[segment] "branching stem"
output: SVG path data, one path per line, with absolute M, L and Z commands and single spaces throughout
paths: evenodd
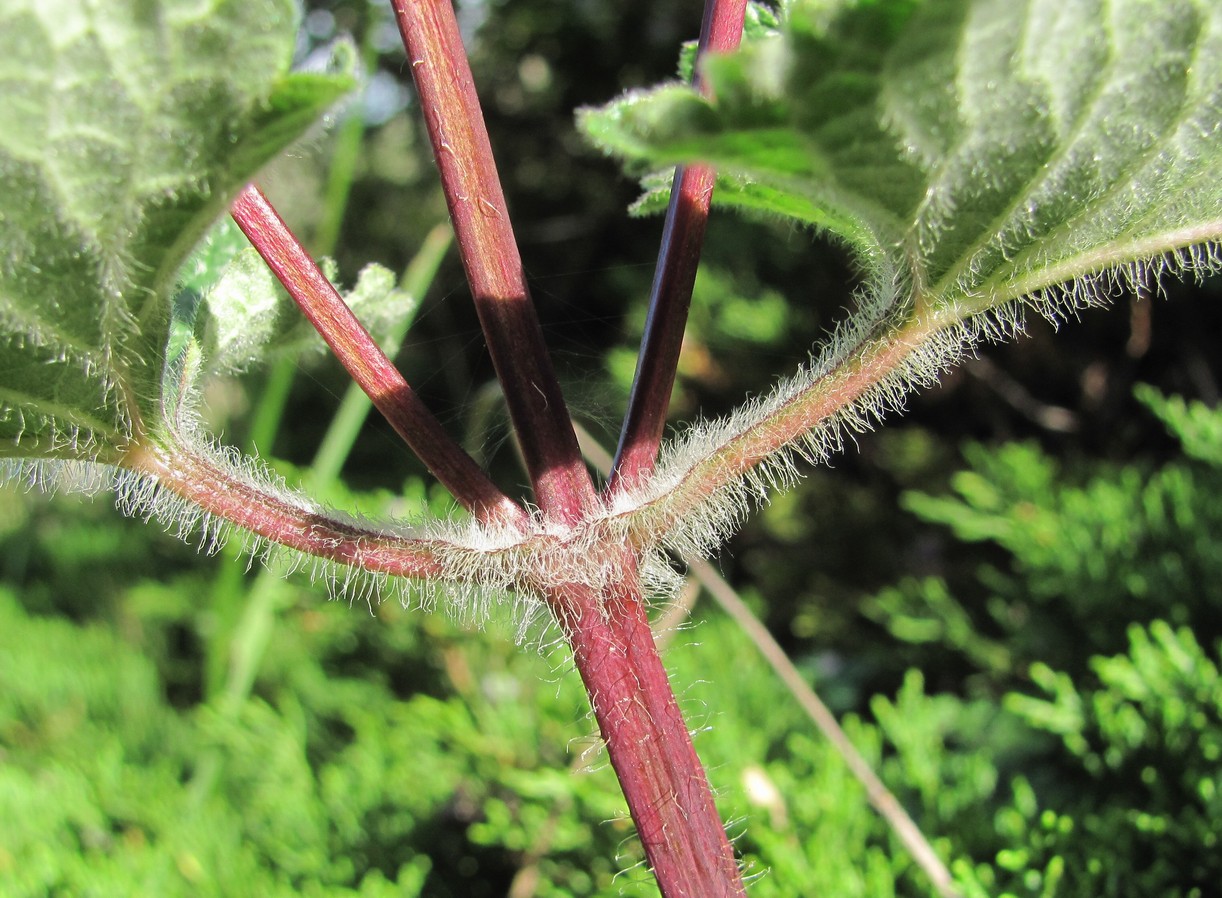
M 181 451 L 170 454 L 159 449 L 136 446 L 129 450 L 121 466 L 149 478 L 155 487 L 180 497 L 218 521 L 225 521 L 268 540 L 312 556 L 371 572 L 433 581 L 446 575 L 440 555 L 451 548 L 426 539 L 412 540 L 399 535 L 386 534 L 374 528 L 328 516 L 261 489 L 222 469 L 206 456 Z
M 370 336 L 264 196 L 254 185 L 247 185 L 231 205 L 231 215 L 287 291 L 381 413 L 441 483 L 477 518 L 488 523 L 526 528 L 527 516 L 523 509 L 504 494 L 441 425 Z
M 872 393 L 886 386 L 941 328 L 951 326 L 937 320 L 915 320 L 862 339 L 836 366 L 789 393 L 762 414 L 726 435 L 721 443 L 709 446 L 654 499 L 645 498 L 638 512 L 630 541 L 635 545 L 647 546 L 683 527 L 687 521 L 716 503 L 712 498 L 744 482 L 754 470 L 794 448 L 800 449 L 804 440 L 824 426 L 834 426 L 836 416 L 848 412 L 868 419 L 870 413 L 860 407 Z M 904 383 L 892 385 L 893 392 L 900 395 L 907 387 Z M 641 513 L 646 505 L 651 510 Z
M 530 298 L 474 85 L 450 0 L 392 0 L 419 96 L 468 279 L 539 506 L 551 521 L 572 527 L 586 521 L 602 509 L 581 454 Z M 637 559 L 623 546 L 603 545 L 598 550 L 620 558 L 611 581 L 597 588 L 577 583 L 548 586 L 547 603 L 566 634 L 650 864 L 665 898 L 719 898 L 744 894 L 742 880 L 703 771 L 654 644 L 637 575 Z M 721 35 L 724 26 L 712 10 L 738 7 L 740 32 L 743 0 L 722 3 L 712 0 L 704 31 Z M 706 197 L 707 189 L 693 187 L 698 197 Z

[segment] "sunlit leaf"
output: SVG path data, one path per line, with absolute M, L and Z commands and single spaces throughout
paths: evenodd
M 748 41 L 737 55 L 708 59 L 705 70 L 717 98 L 710 102 L 680 84 L 631 95 L 581 118 L 593 141 L 640 170 L 701 160 L 717 164 L 721 173 L 715 197 L 725 203 L 810 224 L 852 244 L 870 270 L 900 277 L 925 307 L 973 313 L 1107 269 L 1153 258 L 1222 237 L 1222 7 L 1206 0 L 951 0 L 922 4 L 903 1 L 843 3 L 834 14 L 826 3 L 796 0 L 783 8 L 781 32 Z M 661 198 L 656 183 L 643 204 L 655 210 Z M 1179 265 L 1212 264 L 1199 255 L 1172 260 Z
M 296 32 L 296 9 L 291 0 L 236 0 L 78 3 L 13 0 L 0 10 L 0 262 L 0 452 L 10 455 L 113 458 L 159 414 L 162 376 L 176 274 L 187 253 L 246 179 L 314 120 L 350 84 L 348 77 L 289 73 Z

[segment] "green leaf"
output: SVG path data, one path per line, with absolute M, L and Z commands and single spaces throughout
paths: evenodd
M 779 30 L 779 21 L 776 11 L 771 7 L 753 0 L 746 5 L 744 17 L 743 38 L 747 40 L 760 39 L 774 35 Z M 698 46 L 698 41 L 689 41 L 682 46 L 679 64 L 679 77 L 686 82 L 690 82 L 693 77 Z
M 279 356 L 321 352 L 326 348 L 324 340 L 291 300 L 256 251 L 248 245 L 231 259 L 214 285 L 204 293 L 202 302 L 192 302 L 183 310 L 186 316 L 194 315 L 194 329 L 201 333 L 202 351 L 210 369 L 238 370 Z M 402 321 L 412 315 L 418 300 L 397 288 L 395 273 L 380 265 L 371 264 L 362 269 L 352 290 L 342 295 L 346 303 L 379 344 L 400 328 Z M 205 254 L 212 252 L 211 242 L 202 249 Z M 334 273 L 328 270 L 328 277 L 334 281 Z M 323 268 L 335 268 L 329 262 Z
M 739 53 L 705 61 L 714 102 L 679 84 L 632 94 L 600 110 L 583 111 L 580 124 L 593 141 L 637 170 L 701 161 L 715 163 L 720 173 L 715 199 L 749 210 L 796 220 L 841 237 L 855 248 L 872 274 L 908 285 L 901 298 L 956 319 L 1108 270 L 1222 238 L 1222 6 L 1209 0 L 965 0 L 919 4 L 906 0 L 843 2 L 834 13 L 826 2 L 795 0 L 783 9 L 780 33 L 747 40 Z M 1171 257 L 1171 267 L 1216 266 L 1218 257 L 1202 253 Z M 660 207 L 657 185 L 641 201 L 647 211 Z
M 211 371 L 238 371 L 282 356 L 324 352 L 326 342 L 303 315 L 232 219 L 225 217 L 212 228 L 179 271 L 179 291 L 174 300 L 173 332 L 168 358 L 173 362 L 191 341 L 198 343 L 205 367 Z M 341 296 L 379 345 L 386 345 L 404 331 L 418 304 L 418 298 L 398 288 L 396 274 L 375 262 L 362 269 L 354 286 Z M 337 265 L 325 257 L 319 263 L 328 280 L 337 283 Z
M 171 298 L 180 264 L 233 194 L 256 170 L 302 131 L 351 84 L 348 77 L 288 73 L 296 32 L 296 9 L 291 0 L 110 0 L 88 4 L 11 0 L 0 13 L 0 224 L 0 372 L 0 454 L 116 460 L 129 442 L 148 431 L 160 412 L 161 380 L 171 320 Z

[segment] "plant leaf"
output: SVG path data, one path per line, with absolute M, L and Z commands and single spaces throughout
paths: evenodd
M 247 247 L 232 260 L 214 287 L 205 295 L 197 328 L 203 331 L 204 355 L 210 368 L 239 370 L 278 356 L 324 352 L 326 343 L 288 296 L 255 249 Z M 376 341 L 381 342 L 415 309 L 416 299 L 397 289 L 395 274 L 381 265 L 369 264 L 361 271 L 355 286 L 342 297 Z
M 1188 402 L 1177 396 L 1165 396 L 1152 386 L 1138 385 L 1135 396 L 1152 411 L 1164 424 L 1170 433 L 1180 441 L 1187 456 L 1217 467 L 1222 467 L 1222 411 L 1200 402 Z
M 11 456 L 116 460 L 130 441 L 152 429 L 160 412 L 161 385 L 177 271 L 191 247 L 255 170 L 297 136 L 350 85 L 350 77 L 288 73 L 297 28 L 292 0 L 116 0 L 87 4 L 12 0 L 0 12 L 0 220 L 4 224 L 0 246 L 0 371 L 0 453 Z
M 821 1 L 795 0 L 783 9 L 781 32 L 746 42 L 740 53 L 707 61 L 715 102 L 677 84 L 634 95 L 581 115 L 582 128 L 596 143 L 640 169 L 701 161 L 715 163 L 721 173 L 715 199 L 747 209 L 800 221 L 839 236 L 855 248 L 870 272 L 907 283 L 907 298 L 959 318 L 1108 269 L 1220 238 L 1222 224 L 1222 7 L 1211 0 L 959 0 L 922 4 L 907 1 L 846 3 L 833 15 Z M 653 190 L 643 204 L 653 210 L 659 198 Z

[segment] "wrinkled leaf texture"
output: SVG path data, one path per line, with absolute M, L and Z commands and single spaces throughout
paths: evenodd
M 591 139 L 638 171 L 698 161 L 715 163 L 720 173 L 714 201 L 812 226 L 848 242 L 877 284 L 900 282 L 897 302 L 959 318 L 1120 266 L 1151 260 L 1179 269 L 1216 267 L 1216 251 L 1182 252 L 1222 236 L 1222 5 L 1213 0 L 860 0 L 834 12 L 827 3 L 795 0 L 782 5 L 779 25 L 735 54 L 708 60 L 705 71 L 716 97 L 712 101 L 679 84 L 629 95 L 601 109 L 583 111 L 581 124 Z M 655 179 L 638 208 L 654 212 L 665 204 L 666 189 Z
M 1215 268 L 1222 229 L 1222 7 L 1214 0 L 789 0 L 774 15 L 754 7 L 742 51 L 706 61 L 714 101 L 678 84 L 633 94 L 581 119 L 595 141 L 643 171 L 702 159 L 720 170 L 716 199 L 755 213 L 794 220 L 834 235 L 855 249 L 867 279 L 863 312 L 838 333 L 836 350 L 727 423 L 694 429 L 652 481 L 588 535 L 698 555 L 725 534 L 760 488 L 789 482 L 784 452 L 795 447 L 814 459 L 836 445 L 835 427 L 858 426 L 955 356 L 948 343 L 918 359 L 919 341 L 1024 296 L 1060 306 L 1111 287 L 1106 271 L 1134 280 L 1153 271 Z M 139 514 L 156 514 L 162 491 L 176 492 L 162 517 L 189 533 L 200 494 L 216 494 L 201 523 L 240 510 L 269 537 L 358 566 L 384 549 L 386 571 L 448 571 L 486 591 L 519 585 L 517 553 L 500 562 L 462 544 L 440 561 L 403 540 L 340 521 L 319 537 L 322 514 L 258 479 L 241 460 L 209 455 L 208 446 L 167 419 L 189 396 L 209 348 L 241 368 L 250 356 L 235 330 L 202 327 L 172 301 L 185 257 L 243 182 L 338 96 L 346 79 L 287 73 L 295 27 L 290 0 L 112 0 L 86 5 L 12 0 L 0 13 L 0 332 L 0 455 L 122 463 L 130 447 L 152 445 L 137 485 L 120 504 Z M 897 352 L 869 354 L 853 345 L 888 346 Z M 655 191 L 641 201 L 647 210 L 664 199 Z M 829 374 L 858 365 L 838 381 Z
M 0 11 L 0 260 L 0 456 L 118 460 L 128 443 L 154 432 L 163 409 L 162 382 L 177 273 L 187 254 L 252 173 L 298 136 L 351 84 L 348 77 L 289 72 L 298 21 L 292 0 L 110 0 L 98 3 L 10 1 Z

